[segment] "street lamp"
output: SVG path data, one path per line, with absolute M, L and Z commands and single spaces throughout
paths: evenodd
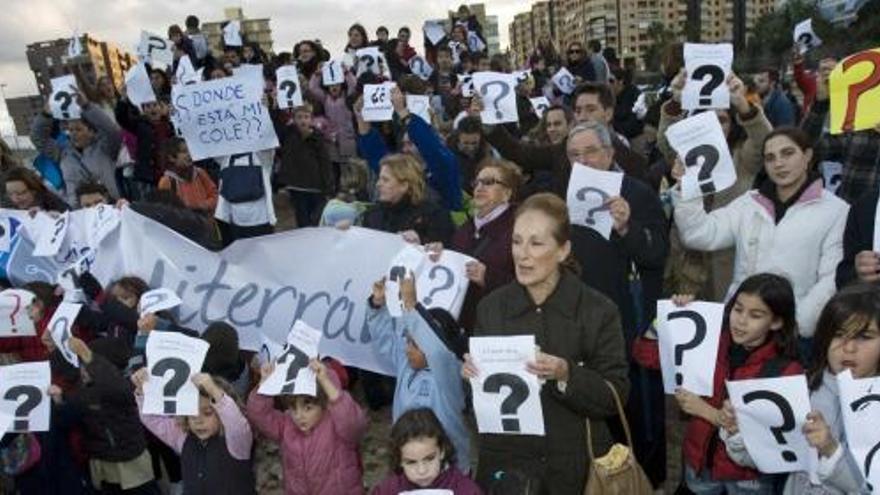
M 13 126 L 12 124 L 13 134 L 13 141 L 17 152 L 20 151 L 18 139 L 18 135 L 17 130 L 13 119 L 9 110 L 5 92 L 7 85 L 6 83 L 0 83 L 0 96 L 2 96 L 3 101 L 10 119 L 13 120 Z

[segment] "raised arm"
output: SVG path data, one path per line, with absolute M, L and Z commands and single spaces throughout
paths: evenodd
M 734 246 L 736 242 L 737 231 L 741 209 L 745 208 L 746 202 L 751 200 L 746 193 L 739 197 L 734 202 L 707 214 L 704 208 L 702 197 L 689 200 L 682 200 L 680 189 L 673 191 L 674 216 L 682 243 L 687 247 L 691 249 L 706 251 L 713 251 Z

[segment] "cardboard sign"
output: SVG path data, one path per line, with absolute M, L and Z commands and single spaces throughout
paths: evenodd
M 733 59 L 733 47 L 731 43 L 711 44 L 705 44 L 685 43 L 684 49 L 685 67 L 687 74 L 687 79 L 682 94 L 682 108 L 686 110 L 705 109 L 727 109 L 730 105 L 730 92 L 725 80 L 730 73 Z
M 839 63 L 830 74 L 830 109 L 829 132 L 835 134 L 871 129 L 880 124 L 880 48 L 858 52 L 846 58 Z

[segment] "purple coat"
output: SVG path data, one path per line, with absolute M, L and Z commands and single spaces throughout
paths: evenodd
M 367 428 L 367 415 L 347 392 L 343 391 L 336 402 L 330 403 L 318 425 L 310 433 L 303 433 L 295 424 L 290 414 L 274 409 L 272 397 L 259 395 L 255 389 L 250 395 L 247 405 L 247 416 L 256 429 L 271 440 L 280 443 L 283 468 L 285 495 L 334 495 L 343 494 L 362 495 L 364 491 L 357 450 L 360 441 Z
M 483 493 L 475 482 L 460 472 L 456 467 L 452 466 L 440 474 L 432 485 L 428 487 L 419 487 L 412 483 L 402 474 L 395 474 L 387 478 L 373 488 L 371 495 L 396 495 L 404 491 L 424 489 L 445 489 L 450 490 L 456 495 L 481 495 Z
M 346 97 L 354 94 L 357 86 L 357 82 L 350 72 L 346 71 L 345 77 L 347 89 L 347 94 L 343 94 L 340 98 L 333 98 L 324 90 L 321 80 L 321 71 L 315 71 L 309 83 L 308 94 L 324 106 L 324 114 L 337 130 L 338 153 L 333 159 L 341 161 L 357 156 L 356 136 L 353 121 L 354 116 L 346 101 Z

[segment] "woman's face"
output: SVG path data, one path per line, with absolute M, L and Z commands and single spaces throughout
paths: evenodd
M 866 329 L 848 338 L 839 334 L 832 338 L 828 351 L 828 363 L 830 371 L 836 374 L 846 369 L 850 369 L 855 379 L 872 377 L 878 375 L 878 363 L 880 363 L 880 332 L 875 321 Z
M 362 35 L 359 30 L 355 29 L 350 29 L 348 33 L 349 46 L 353 48 L 358 48 L 362 47 L 365 41 Z
M 297 58 L 300 62 L 305 63 L 311 61 L 316 56 L 315 52 L 310 44 L 306 43 L 303 43 L 299 45 Z
M 441 471 L 444 453 L 439 446 L 436 438 L 427 438 L 423 437 L 410 440 L 401 447 L 401 467 L 407 480 L 421 488 L 429 487 L 437 478 Z
M 209 398 L 200 395 L 199 400 L 199 414 L 196 416 L 191 416 L 187 418 L 188 426 L 191 432 L 199 439 L 204 441 L 213 437 L 219 433 L 221 428 L 221 423 L 217 414 Z
M 535 210 L 529 210 L 519 215 L 515 222 L 512 240 L 512 251 L 517 281 L 522 285 L 528 288 L 538 286 L 550 280 L 559 270 L 560 265 L 566 258 L 570 251 L 570 242 L 560 245 L 552 234 L 555 225 L 553 219 L 541 211 Z
M 764 160 L 766 172 L 777 188 L 791 187 L 800 184 L 805 180 L 812 157 L 812 150 L 803 150 L 792 140 L 788 136 L 780 135 L 774 137 L 767 141 L 764 147 Z
M 161 92 L 164 90 L 165 78 L 157 71 L 152 71 L 150 77 L 151 85 L 154 91 Z
M 7 181 L 5 184 L 6 194 L 13 206 L 18 209 L 29 209 L 37 206 L 37 202 L 36 193 L 28 188 L 26 184 L 22 181 L 15 180 L 13 181 Z
M 388 166 L 382 166 L 380 172 L 377 182 L 377 188 L 379 197 L 379 201 L 392 204 L 396 204 L 400 202 L 409 190 L 409 185 L 395 178 Z
M 504 183 L 501 172 L 498 168 L 492 167 L 484 167 L 478 174 L 474 181 L 473 196 L 474 203 L 480 216 L 487 214 L 493 209 L 501 204 L 509 202 L 512 192 L 510 188 Z
M 133 309 L 137 307 L 139 301 L 137 296 L 132 292 L 126 289 L 119 284 L 115 284 L 111 289 L 111 296 L 113 297 L 121 303 L 126 306 Z

